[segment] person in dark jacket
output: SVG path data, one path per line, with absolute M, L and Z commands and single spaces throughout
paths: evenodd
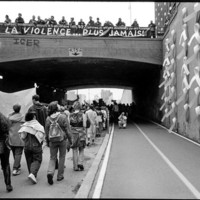
M 48 168 L 47 173 L 47 179 L 49 184 L 53 186 L 53 178 L 55 171 L 58 150 L 59 152 L 59 161 L 58 166 L 57 181 L 60 181 L 64 179 L 64 166 L 67 146 L 72 144 L 71 134 L 69 122 L 67 117 L 65 114 L 58 111 L 58 101 L 54 101 L 49 104 L 48 109 L 48 115 L 49 115 L 46 120 L 45 132 L 46 134 L 46 142 L 49 143 L 50 151 L 50 159 Z M 50 132 L 50 128 L 53 121 L 57 121 L 61 129 L 61 133 L 62 133 L 61 137 L 59 137 L 59 141 L 53 140 L 58 138 L 51 138 Z
M 91 15 L 89 18 L 89 21 L 87 25 L 89 27 L 91 27 L 95 25 L 94 20 L 93 22 Z
M 125 27 L 125 23 L 120 19 L 122 18 L 119 18 L 117 23 L 116 26 L 119 27 Z
M 43 21 L 39 15 L 38 17 L 37 24 L 40 25 L 45 25 L 46 23 L 44 20 Z
M 106 21 L 104 24 L 104 27 L 114 27 L 114 26 L 110 21 Z
M 60 21 L 59 20 L 59 25 L 68 25 L 67 20 L 66 22 L 64 15 Z
M 135 19 L 131 26 L 131 27 L 135 28 L 139 28 L 139 25 L 136 19 Z
M 32 183 L 36 184 L 37 182 L 37 175 L 41 165 L 42 161 L 42 156 L 43 150 L 42 152 L 44 141 L 45 143 L 45 135 L 44 128 L 36 119 L 36 113 L 34 112 L 27 112 L 25 116 L 25 121 L 26 121 L 21 127 L 19 131 L 21 139 L 23 139 L 25 145 L 24 150 L 29 174 L 28 178 L 30 179 Z
M 78 27 L 79 25 L 82 29 L 83 28 L 85 27 L 85 23 L 81 18 L 79 22 L 78 23 Z
M 54 16 L 51 16 L 51 17 L 48 22 L 48 25 L 57 25 L 57 23 L 55 19 L 54 20 Z
M 3 171 L 4 179 L 4 183 L 5 181 L 7 191 L 9 192 L 13 190 L 13 188 L 11 184 L 11 173 L 9 161 L 10 149 L 7 141 L 8 141 L 9 130 L 10 124 L 9 120 L 0 112 L 0 153 L 1 167 Z
M 32 19 L 30 19 L 29 24 L 36 25 L 37 25 L 37 22 L 35 18 L 35 14 L 34 16 L 33 14 Z
M 22 15 L 23 14 L 19 13 L 17 19 L 16 17 L 15 23 L 18 24 L 25 23 L 23 17 L 22 19 Z
M 17 29 L 20 34 L 24 34 L 24 30 L 22 26 L 18 26 L 18 24 L 22 24 L 25 23 L 24 18 L 23 20 L 22 15 L 23 14 L 19 13 L 17 18 L 16 18 L 15 22 L 18 28 L 19 29 Z
M 81 18 L 80 21 L 78 23 L 77 33 L 80 35 L 83 34 L 83 28 L 85 27 L 85 23 Z
M 32 98 L 33 105 L 28 109 L 28 112 L 35 112 L 36 114 L 36 121 L 37 119 L 39 123 L 44 127 L 45 127 L 45 124 L 46 120 L 48 113 L 47 115 L 47 110 L 46 106 L 41 103 L 40 102 L 40 96 L 36 94 L 37 95 L 33 95 Z
M 97 18 L 97 21 L 95 23 L 95 27 L 101 27 L 101 21 L 100 23 L 99 18 Z
M 20 137 L 19 133 L 18 132 L 22 124 L 24 123 L 23 116 L 20 112 L 21 107 L 19 104 L 15 104 L 13 107 L 14 112 L 9 115 L 8 117 L 9 121 L 10 119 L 11 125 L 9 132 L 9 143 L 11 147 L 11 149 L 13 153 L 14 160 L 13 169 L 13 176 L 19 175 L 21 172 L 21 168 L 20 170 L 21 165 L 22 164 L 20 164 L 23 151 L 24 145 L 24 143 Z
M 69 21 L 69 25 L 70 29 L 71 27 L 76 25 L 76 22 L 75 22 L 73 17 L 72 16 L 70 23 Z

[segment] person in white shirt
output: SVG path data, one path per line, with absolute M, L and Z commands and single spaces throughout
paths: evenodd
M 87 130 L 87 146 L 91 145 L 90 144 L 90 143 L 93 144 L 94 144 L 94 142 L 96 135 L 96 122 L 97 114 L 94 110 L 94 108 L 95 107 L 91 106 L 90 105 L 89 110 L 86 111 L 86 114 L 90 121 L 90 126 Z
M 127 124 L 127 117 L 123 111 L 120 116 L 118 118 L 119 121 L 118 122 L 119 128 L 126 128 Z

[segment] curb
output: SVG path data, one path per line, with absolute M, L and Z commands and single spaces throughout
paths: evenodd
M 78 191 L 74 198 L 88 198 L 89 193 L 92 187 L 92 185 L 94 181 L 96 174 L 97 174 L 100 162 L 103 156 L 109 140 L 111 130 L 108 131 L 110 132 L 106 134 L 104 138 L 103 142 L 92 164 L 81 185 L 81 186 Z

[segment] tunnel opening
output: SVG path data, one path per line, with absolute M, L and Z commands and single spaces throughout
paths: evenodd
M 159 115 L 160 115 L 158 108 L 159 100 L 159 89 L 158 87 L 160 79 L 161 70 L 161 66 L 149 63 L 137 62 L 126 60 L 102 58 L 78 57 L 80 58 L 59 58 L 51 58 L 31 59 L 16 61 L 0 63 L 0 73 L 3 77 L 0 81 L 0 90 L 6 92 L 13 92 L 33 87 L 35 82 L 38 85 L 37 92 L 40 96 L 42 102 L 48 103 L 54 100 L 58 100 L 61 104 L 61 101 L 68 90 L 80 88 L 92 88 L 96 87 L 107 88 L 131 88 L 136 106 L 135 112 L 138 115 L 150 118 L 156 120 L 160 119 Z

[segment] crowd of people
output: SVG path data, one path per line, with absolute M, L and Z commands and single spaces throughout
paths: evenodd
M 132 105 L 118 104 L 115 101 L 113 105 L 108 106 L 96 103 L 88 104 L 89 103 L 82 104 L 77 100 L 71 105 L 60 106 L 56 100 L 47 105 L 40 102 L 40 96 L 36 94 L 32 96 L 32 101 L 33 105 L 29 108 L 24 116 L 20 113 L 21 105 L 17 104 L 13 105 L 13 112 L 6 116 L 0 113 L 0 157 L 6 188 L 8 192 L 12 191 L 13 189 L 11 182 L 11 175 L 16 176 L 21 174 L 21 159 L 24 151 L 26 161 L 29 175 L 27 176 L 33 184 L 37 184 L 37 175 L 42 163 L 43 148 L 49 147 L 50 154 L 50 158 L 47 170 L 47 182 L 52 186 L 54 182 L 54 176 L 56 168 L 58 170 L 57 175 L 57 181 L 60 181 L 64 179 L 65 158 L 67 153 L 72 149 L 73 161 L 73 171 L 84 171 L 84 150 L 86 146 L 91 147 L 95 142 L 96 138 L 100 136 L 103 131 L 107 129 L 109 125 L 109 121 L 114 122 L 120 120 L 119 116 L 123 112 L 127 117 L 132 115 Z M 12 169 L 12 174 L 9 160 L 10 152 L 12 150 L 14 161 Z
M 59 25 L 63 26 L 63 25 L 71 27 L 73 26 L 77 26 L 82 28 L 85 27 L 102 27 L 100 26 L 109 27 L 115 27 L 113 26 L 120 27 L 126 27 L 125 21 L 124 23 L 120 17 L 115 25 L 111 22 L 107 20 L 104 24 L 100 22 L 100 18 L 96 18 L 96 23 L 90 15 L 89 19 L 88 23 L 85 23 L 82 18 L 77 24 L 74 20 L 74 17 L 71 17 L 69 23 L 67 21 L 63 15 L 61 20 L 57 22 L 54 18 L 54 16 L 52 16 L 49 18 L 41 19 L 40 15 L 39 17 L 38 15 L 37 20 L 35 15 L 33 15 L 31 19 L 30 19 L 28 23 L 34 25 L 34 26 L 41 25 Z M 14 23 L 19 24 L 24 24 L 25 22 L 25 20 L 23 18 L 21 13 L 19 13 L 17 18 L 15 19 Z M 138 25 L 137 19 L 134 19 L 133 24 L 132 22 L 131 27 L 135 28 L 139 28 L 139 23 Z M 13 21 L 9 18 L 8 14 L 7 16 L 6 14 L 4 23 L 7 24 L 13 23 L 11 22 Z M 155 28 L 156 25 L 154 24 L 152 20 L 151 20 L 149 25 L 148 26 L 148 27 Z

